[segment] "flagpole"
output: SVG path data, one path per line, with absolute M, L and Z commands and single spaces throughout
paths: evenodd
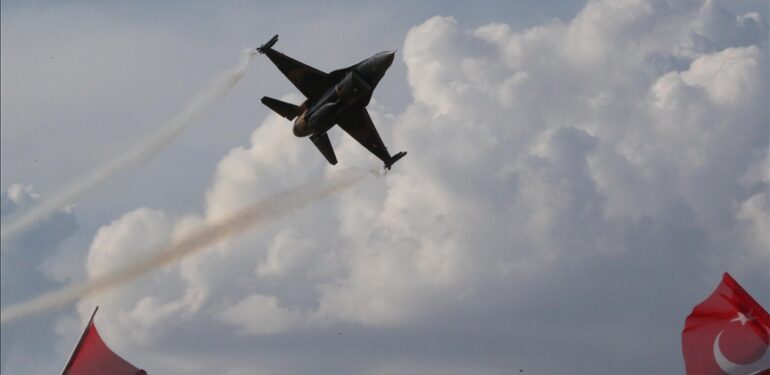
M 96 306 L 88 322 L 81 335 L 81 336 L 73 350 L 63 370 L 62 371 L 62 375 L 65 375 L 66 372 L 71 366 L 76 354 L 82 345 L 86 334 L 88 330 L 92 323 L 96 313 L 100 307 Z

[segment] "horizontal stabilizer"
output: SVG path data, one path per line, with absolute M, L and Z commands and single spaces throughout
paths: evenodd
M 328 136 L 327 133 L 323 133 L 323 134 L 311 136 L 311 140 L 314 144 L 324 156 L 330 164 L 334 165 L 337 164 L 337 159 Z
M 264 96 L 261 100 L 261 102 L 272 110 L 288 120 L 292 120 L 297 117 L 300 113 L 300 107 L 293 104 L 288 103 L 272 98 Z

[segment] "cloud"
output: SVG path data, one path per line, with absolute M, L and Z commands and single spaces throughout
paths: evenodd
M 380 173 L 375 169 L 347 169 L 336 173 L 328 181 L 315 181 L 274 194 L 216 221 L 206 224 L 181 238 L 172 240 L 168 245 L 154 245 L 150 254 L 136 261 L 111 263 L 112 257 L 98 257 L 89 268 L 91 279 L 87 283 L 73 285 L 38 297 L 27 302 L 10 306 L 2 310 L 2 322 L 12 321 L 30 314 L 44 312 L 59 306 L 124 285 L 150 272 L 178 262 L 196 252 L 211 246 L 254 227 L 271 223 L 303 209 L 310 205 L 331 195 L 342 192 L 368 176 Z M 122 231 L 117 231 L 117 238 L 122 238 Z M 99 266 L 112 268 L 104 271 Z M 109 246 L 106 253 L 112 256 Z
M 100 328 L 116 349 L 152 372 L 195 372 L 355 373 L 444 371 L 510 373 L 512 368 L 547 373 L 645 373 L 681 372 L 679 334 L 684 315 L 708 292 L 723 271 L 729 271 L 760 300 L 767 294 L 768 198 L 767 36 L 757 37 L 756 30 L 767 30 L 759 12 L 727 17 L 715 2 L 590 1 L 574 19 L 547 23 L 522 30 L 498 22 L 471 29 L 452 17 L 432 17 L 408 31 L 402 51 L 413 101 L 399 114 L 373 104 L 373 117 L 388 147 L 410 151 L 386 178 L 367 180 L 347 193 L 315 205 L 291 218 L 219 245 L 138 282 L 78 305 L 83 317 L 95 302 L 102 306 Z M 270 114 L 252 134 L 249 146 L 232 149 L 218 164 L 202 211 L 181 217 L 151 209 L 134 210 L 104 228 L 93 240 L 88 261 L 90 276 L 110 270 L 110 259 L 129 259 L 285 187 L 328 175 L 332 171 L 309 142 L 294 139 L 285 120 Z M 373 158 L 354 141 L 334 131 L 332 136 L 342 166 Z
M 3 253 L 0 268 L 0 285 L 3 308 L 54 288 L 58 287 L 62 284 L 48 272 L 47 262 L 58 253 L 63 241 L 69 238 L 79 227 L 72 207 L 58 210 L 12 239 L 2 241 Z M 57 350 L 53 345 L 39 345 L 40 342 L 50 342 L 56 334 L 56 322 L 53 314 L 46 314 L 12 324 L 3 326 L 0 367 L 4 373 L 34 373 L 58 371 L 60 364 L 51 362 Z M 42 198 L 32 186 L 13 183 L 0 198 L 0 216 L 5 224 L 6 219 L 26 210 Z
M 247 49 L 242 52 L 243 57 L 239 65 L 221 73 L 207 88 L 203 90 L 195 97 L 173 118 L 162 126 L 153 134 L 134 145 L 126 151 L 119 152 L 112 158 L 101 164 L 86 174 L 72 181 L 66 186 L 61 188 L 58 193 L 22 213 L 17 219 L 7 222 L 0 235 L 3 239 L 14 235 L 22 231 L 27 227 L 44 218 L 59 207 L 72 203 L 116 174 L 137 165 L 146 163 L 170 144 L 188 126 L 219 99 L 232 89 L 243 76 L 250 61 L 257 52 L 251 49 Z

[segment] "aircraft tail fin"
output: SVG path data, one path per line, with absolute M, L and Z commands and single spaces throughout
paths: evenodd
M 298 116 L 301 112 L 300 107 L 293 104 L 288 103 L 272 98 L 264 96 L 261 100 L 261 102 L 272 110 L 288 120 L 292 120 Z
M 337 159 L 327 133 L 322 133 L 324 134 L 310 136 L 311 140 L 314 144 L 324 156 L 330 164 L 335 165 L 337 164 Z

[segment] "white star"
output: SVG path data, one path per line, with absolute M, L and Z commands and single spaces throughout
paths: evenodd
M 749 322 L 755 320 L 756 318 L 751 315 L 751 314 L 753 310 L 754 309 L 750 310 L 748 314 L 743 314 L 740 310 L 737 314 L 737 317 L 730 321 L 733 322 L 740 322 L 742 326 L 744 326 Z

